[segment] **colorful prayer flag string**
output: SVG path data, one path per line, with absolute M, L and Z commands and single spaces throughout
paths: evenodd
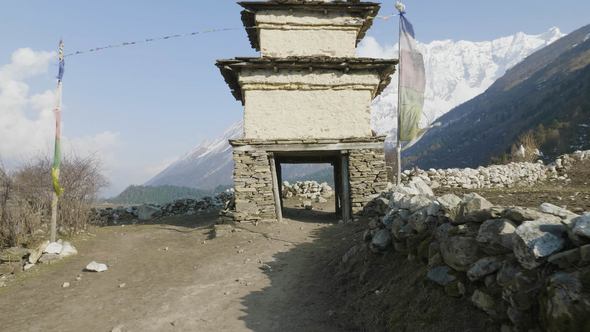
M 63 193 L 64 189 L 60 186 L 59 180 L 61 161 L 61 108 L 62 86 L 62 82 L 65 69 L 64 50 L 64 44 L 62 39 L 59 44 L 58 54 L 59 64 L 58 74 L 57 79 L 56 106 L 54 110 L 56 124 L 55 137 L 54 156 L 51 171 L 52 182 L 54 191 L 58 197 Z
M 165 35 L 160 37 L 146 38 L 140 40 L 125 42 L 98 47 L 93 48 L 86 50 L 81 50 L 66 54 L 64 57 L 68 57 L 78 55 L 90 53 L 94 53 L 108 49 L 124 47 L 150 43 L 158 41 L 180 38 L 212 33 L 241 30 L 245 27 L 241 27 L 239 28 L 235 27 L 233 28 L 220 28 L 208 29 L 186 33 L 180 34 Z M 390 14 L 392 15 L 378 16 L 374 17 L 377 19 L 388 20 L 399 15 L 400 14 Z M 247 27 L 244 29 L 258 29 L 258 26 L 253 26 L 251 27 Z

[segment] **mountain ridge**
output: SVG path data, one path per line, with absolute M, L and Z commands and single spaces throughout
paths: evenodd
M 511 149 L 523 139 L 523 135 L 528 135 L 548 160 L 560 154 L 588 147 L 590 134 L 586 128 L 590 128 L 590 81 L 590 24 L 577 30 L 554 43 L 532 54 L 523 61 L 508 71 L 482 94 L 448 112 L 439 119 L 441 126 L 430 131 L 416 144 L 405 153 L 406 166 L 417 166 L 423 168 L 477 167 L 493 161 L 508 158 Z

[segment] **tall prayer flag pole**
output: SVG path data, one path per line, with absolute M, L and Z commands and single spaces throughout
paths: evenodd
M 424 105 L 424 94 L 426 82 L 423 56 L 417 49 L 414 30 L 412 24 L 405 18 L 405 5 L 399 1 L 394 5 L 399 12 L 399 58 L 398 101 L 397 154 L 397 185 L 401 185 L 401 163 L 402 141 L 411 142 L 423 134 L 424 130 L 419 127 Z
M 65 68 L 64 53 L 64 45 L 63 40 L 60 40 L 58 51 L 59 66 L 57 79 L 56 102 L 56 106 L 54 110 L 56 124 L 54 154 L 53 163 L 51 169 L 51 173 L 53 188 L 51 223 L 51 229 L 50 242 L 56 242 L 57 217 L 59 196 L 64 192 L 59 182 L 61 159 L 61 114 L 62 92 L 62 82 Z

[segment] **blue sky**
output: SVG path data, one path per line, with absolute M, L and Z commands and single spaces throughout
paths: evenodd
M 64 87 L 64 135 L 77 143 L 73 145 L 82 153 L 94 149 L 105 161 L 105 168 L 114 185 L 107 192 L 114 193 L 130 183 L 142 183 L 167 163 L 185 153 L 204 139 L 216 137 L 228 126 L 241 118 L 241 105 L 233 99 L 214 64 L 215 59 L 237 56 L 255 56 L 242 29 L 171 40 L 71 57 L 67 59 Z M 212 28 L 241 27 L 240 7 L 230 0 L 124 1 L 105 0 L 101 1 L 53 1 L 3 0 L 0 15 L 0 71 L 14 61 L 11 57 L 16 50 L 29 47 L 36 52 L 54 50 L 60 37 L 64 38 L 67 52 L 169 34 L 189 32 Z M 573 0 L 551 1 L 528 0 L 510 1 L 429 1 L 407 0 L 409 14 L 421 42 L 443 39 L 488 40 L 521 31 L 537 35 L 557 25 L 565 34 L 590 22 L 590 1 Z M 43 58 L 49 70 L 31 73 L 25 78 L 12 78 L 29 86 L 28 96 L 40 95 L 54 87 L 55 61 Z M 378 20 L 369 34 L 385 45 L 395 43 L 397 38 L 397 22 Z M 4 144 L 23 146 L 21 155 L 0 150 L 2 160 L 24 159 L 34 152 L 24 147 L 30 144 L 9 138 Z M 39 115 L 30 105 L 21 110 L 33 122 Z M 393 1 L 387 1 L 380 14 L 385 15 L 393 12 Z

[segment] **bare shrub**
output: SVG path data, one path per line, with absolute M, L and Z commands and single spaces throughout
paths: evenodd
M 507 161 L 518 162 L 535 162 L 539 157 L 539 145 L 537 141 L 533 132 L 529 131 L 519 137 L 516 143 L 512 145 L 511 150 L 510 157 Z
M 20 242 L 25 237 L 33 234 L 37 230 L 49 224 L 53 189 L 50 176 L 51 163 L 48 158 L 38 158 L 23 165 L 10 174 L 0 167 L 0 244 L 13 246 Z M 65 191 L 59 198 L 58 221 L 58 227 L 61 232 L 74 233 L 85 229 L 91 218 L 91 209 L 100 189 L 107 185 L 107 182 L 100 172 L 100 164 L 96 158 L 92 157 L 82 158 L 76 156 L 63 159 L 61 170 L 60 182 Z

